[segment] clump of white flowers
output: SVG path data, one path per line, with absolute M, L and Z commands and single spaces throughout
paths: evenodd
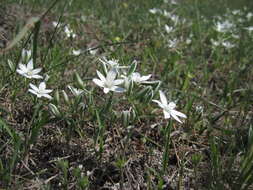
M 31 79 L 42 79 L 44 78 L 40 75 L 39 74 L 42 70 L 42 68 L 36 68 L 35 70 L 32 57 L 32 53 L 30 50 L 26 50 L 24 49 L 23 48 L 21 56 L 22 54 L 21 61 L 24 62 L 28 62 L 27 64 L 19 63 L 18 68 L 16 71 L 16 72 L 26 78 Z M 29 84 L 30 88 L 28 91 L 35 95 L 39 98 L 44 97 L 49 99 L 53 99 L 52 98 L 49 94 L 54 90 L 48 89 L 46 89 L 46 85 L 45 81 L 47 81 L 49 77 L 48 75 L 44 75 L 46 76 L 43 82 L 40 82 L 39 86 L 38 87 L 31 83 Z

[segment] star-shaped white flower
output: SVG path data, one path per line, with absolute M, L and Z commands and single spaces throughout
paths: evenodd
M 106 66 L 104 67 L 108 66 L 110 70 L 111 69 L 115 69 L 118 74 L 119 72 L 120 71 L 118 70 L 127 68 L 130 66 L 120 66 L 118 62 L 118 60 L 112 59 L 113 60 L 108 60 L 105 58 L 101 59 L 98 60 L 100 61 Z
M 140 73 L 136 72 L 134 72 L 133 74 L 132 72 L 131 78 L 134 82 L 139 83 L 144 83 L 149 79 L 151 79 L 149 78 L 153 75 L 150 74 L 145 76 L 141 76 Z
M 33 78 L 38 79 L 43 78 L 43 77 L 37 74 L 43 69 L 41 68 L 34 69 L 33 62 L 32 58 L 27 64 L 28 65 L 21 64 L 20 62 L 19 67 L 17 70 L 18 73 L 23 76 L 27 78 L 31 78 L 29 79 Z
M 74 96 L 78 96 L 82 94 L 84 91 L 85 90 L 78 89 L 71 86 L 68 86 L 68 87 Z
M 125 81 L 123 79 L 119 79 L 115 80 L 117 75 L 115 68 L 113 69 L 112 69 L 108 72 L 106 77 L 98 71 L 97 70 L 97 74 L 100 79 L 96 79 L 98 78 L 93 79 L 93 82 L 99 86 L 103 88 L 104 88 L 104 93 L 108 93 L 109 91 L 120 92 L 124 92 L 125 90 L 126 89 L 116 86 L 121 84 Z
M 52 97 L 48 94 L 51 93 L 53 90 L 46 89 L 46 85 L 45 82 L 41 82 L 39 85 L 39 87 L 37 87 L 34 85 L 30 83 L 29 86 L 30 84 L 30 89 L 28 91 L 34 94 L 39 98 L 44 97 L 50 99 L 52 99 Z
M 167 99 L 163 92 L 161 91 L 159 91 L 160 99 L 162 101 L 156 100 L 152 100 L 152 101 L 157 103 L 163 110 L 164 115 L 165 119 L 168 119 L 172 117 L 173 118 L 179 122 L 182 123 L 182 122 L 179 118 L 179 117 L 186 118 L 186 115 L 182 113 L 175 110 L 176 104 L 174 102 L 170 102 L 168 105 Z

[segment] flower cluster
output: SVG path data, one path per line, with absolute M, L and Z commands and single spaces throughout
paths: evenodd
M 135 71 L 137 67 L 137 61 L 135 61 L 129 66 L 124 66 L 120 65 L 118 60 L 109 60 L 105 58 L 99 59 L 102 64 L 103 72 L 96 71 L 98 78 L 94 78 L 92 81 L 98 86 L 102 88 L 104 93 L 106 94 L 110 92 L 122 93 L 132 91 L 134 84 L 140 88 L 144 87 L 139 93 L 139 97 L 144 98 L 148 93 L 148 98 L 149 102 L 153 97 L 154 93 L 150 85 L 153 85 L 161 81 L 149 81 L 153 75 L 150 74 L 142 76 L 140 73 Z M 21 63 L 19 63 L 18 68 L 16 72 L 26 78 L 31 79 L 43 79 L 43 77 L 39 74 L 42 70 L 42 68 L 34 68 L 33 62 L 32 55 L 31 51 L 23 50 L 22 55 Z M 166 98 L 163 92 L 159 91 L 161 101 L 157 100 L 152 101 L 156 103 L 163 109 L 165 119 L 173 118 L 179 122 L 183 122 L 178 117 L 187 118 L 184 114 L 175 110 L 176 104 L 173 102 L 168 103 Z M 50 77 L 47 75 L 42 83 L 41 81 L 38 87 L 30 82 L 29 87 L 28 91 L 35 95 L 39 98 L 43 97 L 49 99 L 53 99 L 49 94 L 54 90 L 46 89 L 46 85 L 45 81 Z M 72 86 L 68 85 L 69 90 L 71 91 L 74 96 L 79 97 L 83 94 L 84 90 L 78 89 Z M 63 95 L 68 103 L 67 95 L 63 89 Z M 50 108 L 55 110 L 57 106 L 51 104 Z M 22 63 L 24 62 L 27 63 L 27 64 Z M 56 113 L 56 111 L 53 112 Z
M 128 91 L 130 87 L 130 84 L 135 83 L 136 85 L 147 84 L 152 84 L 158 81 L 147 81 L 151 78 L 151 74 L 143 76 L 139 73 L 135 71 L 137 64 L 136 60 L 133 62 L 131 66 L 120 66 L 118 60 L 108 60 L 104 58 L 102 59 L 98 59 L 102 62 L 105 74 L 104 76 L 100 71 L 97 70 L 97 74 L 98 78 L 93 78 L 93 82 L 100 87 L 103 88 L 103 92 L 106 94 L 111 91 L 114 92 L 122 93 Z M 152 101 L 156 103 L 163 109 L 164 116 L 166 120 L 172 117 L 174 119 L 181 123 L 183 122 L 179 119 L 179 117 L 186 118 L 186 115 L 182 113 L 175 110 L 176 104 L 173 102 L 168 103 L 166 98 L 163 92 L 159 91 L 161 101 L 155 100 Z M 149 91 L 144 89 L 143 92 L 147 92 Z M 128 72 L 125 71 L 128 69 Z M 149 89 L 151 88 L 147 88 L 145 89 Z M 108 70 L 109 67 L 109 72 Z M 152 95 L 151 98 L 153 97 Z
M 24 50 L 23 48 L 22 52 L 22 56 L 21 61 L 24 62 L 28 62 L 27 64 L 19 63 L 18 68 L 16 71 L 21 75 L 29 79 L 42 79 L 44 78 L 40 75 L 38 74 L 41 72 L 42 68 L 36 68 L 35 70 L 33 63 L 32 55 L 30 50 Z M 52 97 L 48 94 L 52 92 L 52 90 L 46 89 L 46 85 L 44 81 L 40 83 L 38 87 L 31 83 L 29 84 L 30 88 L 28 91 L 34 94 L 39 98 L 44 97 L 50 99 L 52 99 Z M 45 77 L 48 78 L 48 76 Z

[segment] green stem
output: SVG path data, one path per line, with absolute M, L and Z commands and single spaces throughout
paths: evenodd
M 166 129 L 165 130 L 164 138 L 165 142 L 165 150 L 163 156 L 163 173 L 164 175 L 166 171 L 168 166 L 169 154 L 170 138 L 171 129 L 172 125 L 172 121 L 170 120 L 167 125 Z

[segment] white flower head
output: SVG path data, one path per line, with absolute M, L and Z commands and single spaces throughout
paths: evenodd
M 118 60 L 114 59 L 110 60 L 108 60 L 105 58 L 101 59 L 98 60 L 100 61 L 106 65 L 110 66 L 111 68 L 115 68 L 119 66 Z
M 253 16 L 253 13 L 252 12 L 248 12 L 250 13 L 247 13 L 246 17 L 249 21 Z
M 37 74 L 43 69 L 41 68 L 34 69 L 33 65 L 33 61 L 32 59 L 26 64 L 28 65 L 21 64 L 21 62 L 18 66 L 19 68 L 17 70 L 18 73 L 23 76 L 30 79 L 33 78 L 37 79 L 44 78 L 41 76 Z
M 244 28 L 250 32 L 252 32 L 253 30 L 253 26 L 249 26 L 249 27 Z
M 166 24 L 165 26 L 165 30 L 167 33 L 171 33 L 173 31 L 173 27 L 169 26 Z
M 39 85 L 39 87 L 37 87 L 34 85 L 30 83 L 29 86 L 30 84 L 30 89 L 28 91 L 34 94 L 39 98 L 44 97 L 50 99 L 52 99 L 52 97 L 48 94 L 51 93 L 53 90 L 46 89 L 46 85 L 45 82 L 41 82 Z
M 59 25 L 59 22 L 55 21 L 53 21 L 52 24 L 55 28 L 56 27 Z
M 216 30 L 219 32 L 224 33 L 222 32 L 227 32 L 233 28 L 234 26 L 234 24 L 227 20 L 223 21 L 225 22 L 217 22 L 216 26 Z
M 179 42 L 179 40 L 177 39 L 172 39 L 174 40 L 169 39 L 168 42 L 168 47 L 171 48 L 176 48 L 178 46 Z
M 115 69 L 118 74 L 119 72 L 119 70 L 122 69 L 128 68 L 128 66 L 120 66 L 118 60 L 114 59 L 108 60 L 105 58 L 101 59 L 98 60 L 100 61 L 106 66 L 104 67 L 108 66 L 110 70 L 111 69 Z
M 73 49 L 72 52 L 73 55 L 77 56 L 81 54 L 81 50 L 77 50 Z
M 174 23 L 176 26 L 177 24 L 178 23 L 180 19 L 179 16 L 178 16 L 174 14 L 172 14 L 170 18 Z
M 172 17 L 171 16 L 171 13 L 165 10 L 164 9 L 163 14 L 164 16 L 168 18 Z
M 173 118 L 179 122 L 182 123 L 182 122 L 179 118 L 179 117 L 186 118 L 186 115 L 182 113 L 175 110 L 176 104 L 174 102 L 170 102 L 168 105 L 167 99 L 163 92 L 161 91 L 159 91 L 160 98 L 160 102 L 159 100 L 151 100 L 154 102 L 158 104 L 163 110 L 164 115 L 165 119 L 168 119 L 172 117 Z
M 229 49 L 234 47 L 235 45 L 228 41 L 223 41 L 222 44 L 224 47 Z
M 91 55 L 96 55 L 98 53 L 98 49 L 89 48 L 88 50 Z
M 162 11 L 160 9 L 156 8 L 151 8 L 153 9 L 149 9 L 149 12 L 152 14 L 160 13 Z
M 76 36 L 76 35 L 71 28 L 70 30 L 68 26 L 65 26 L 64 29 L 65 34 L 66 32 L 67 37 L 71 38 L 69 37 L 71 37 L 75 38 Z
M 212 45 L 216 47 L 220 45 L 220 41 L 217 41 L 213 39 L 211 39 L 211 41 Z
M 122 79 L 116 79 L 117 73 L 118 72 L 114 69 L 112 69 L 107 73 L 106 77 L 98 71 L 97 70 L 97 74 L 100 79 L 95 78 L 94 80 L 93 78 L 93 82 L 99 86 L 103 88 L 104 88 L 104 93 L 108 93 L 110 91 L 119 92 L 123 92 L 126 90 L 123 88 L 117 86 L 121 84 L 125 81 Z
M 136 72 L 134 72 L 133 74 L 132 72 L 131 79 L 136 83 L 144 83 L 149 79 L 151 79 L 149 78 L 153 75 L 150 74 L 145 76 L 141 76 L 140 73 Z
M 78 96 L 82 94 L 84 91 L 80 89 L 75 88 L 71 86 L 68 86 L 68 87 L 74 96 Z

